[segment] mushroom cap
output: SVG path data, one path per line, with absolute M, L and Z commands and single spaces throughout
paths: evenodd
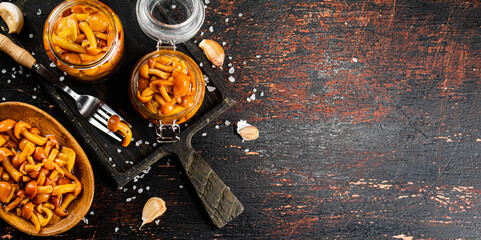
M 17 139 L 21 139 L 21 137 L 20 135 L 22 131 L 24 128 L 29 129 L 31 128 L 31 125 L 25 122 L 21 121 L 15 124 L 14 130 L 14 134 Z
M 117 115 L 113 115 L 109 118 L 108 123 L 108 128 L 111 132 L 115 132 L 117 131 L 119 127 L 120 117 Z
M 37 182 L 36 180 L 32 180 L 26 185 L 25 190 L 26 195 L 31 199 L 33 199 L 37 193 Z

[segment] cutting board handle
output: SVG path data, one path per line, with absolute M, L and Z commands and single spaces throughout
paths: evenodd
M 218 228 L 222 228 L 224 226 L 243 212 L 244 208 L 242 204 L 232 192 L 201 156 L 200 154 L 191 149 L 188 161 L 184 162 L 181 158 L 181 162 L 186 163 L 184 166 L 187 174 L 191 181 L 208 214 L 214 223 Z
M 0 50 L 6 53 L 12 57 L 16 62 L 30 69 L 31 69 L 36 61 L 35 59 L 29 52 L 17 45 L 13 42 L 6 36 L 0 33 Z

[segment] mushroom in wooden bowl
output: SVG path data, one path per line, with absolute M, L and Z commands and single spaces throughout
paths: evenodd
M 51 116 L 38 108 L 28 104 L 19 102 L 0 103 L 0 170 L 0 217 L 14 227 L 23 232 L 35 236 L 49 236 L 62 233 L 74 227 L 87 213 L 92 203 L 94 194 L 94 180 L 92 168 L 88 159 L 81 147 L 68 131 L 57 121 Z

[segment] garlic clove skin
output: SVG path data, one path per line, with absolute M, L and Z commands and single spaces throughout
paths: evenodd
M 160 198 L 156 197 L 151 197 L 145 204 L 142 213 L 142 224 L 140 228 L 144 225 L 153 221 L 158 217 L 164 214 L 167 208 L 164 200 Z
M 6 23 L 9 29 L 9 33 L 20 33 L 23 27 L 24 23 L 24 17 L 21 10 L 15 4 L 8 2 L 1 2 L 0 5 L 0 16 Z
M 244 120 L 240 120 L 237 125 L 237 133 L 245 140 L 249 141 L 257 139 L 259 136 L 259 132 L 257 128 L 256 127 L 249 124 L 245 121 Z
M 224 50 L 221 45 L 214 41 L 209 39 L 204 39 L 199 43 L 199 47 L 204 51 L 204 53 L 209 61 L 213 64 L 218 67 L 222 66 L 224 62 L 225 56 Z

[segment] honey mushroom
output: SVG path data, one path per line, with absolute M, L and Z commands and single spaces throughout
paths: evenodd
M 16 208 L 17 215 L 31 221 L 37 232 L 54 220 L 68 215 L 67 208 L 72 201 L 81 193 L 82 185 L 78 178 L 73 173 L 76 155 L 72 149 L 65 147 L 61 148 L 58 139 L 54 136 L 43 137 L 38 129 L 25 122 L 7 119 L 0 122 L 0 177 L 0 202 L 4 204 L 4 211 L 9 212 Z
M 196 88 L 194 75 L 192 70 L 187 66 L 186 62 L 176 57 L 165 56 L 151 57 L 148 61 L 139 67 L 139 75 L 137 97 L 140 102 L 144 104 L 147 109 L 152 113 L 167 116 L 176 114 L 188 108 L 193 107 L 193 103 Z M 176 123 L 183 123 L 186 119 L 185 117 Z
M 118 131 L 122 136 L 123 134 L 124 138 L 122 142 L 122 147 L 127 147 L 131 141 L 132 137 L 132 132 L 129 126 L 125 123 L 121 121 L 120 122 L 120 117 L 117 115 L 113 115 L 109 118 L 108 123 L 108 127 L 109 131 L 113 132 L 117 132 Z

